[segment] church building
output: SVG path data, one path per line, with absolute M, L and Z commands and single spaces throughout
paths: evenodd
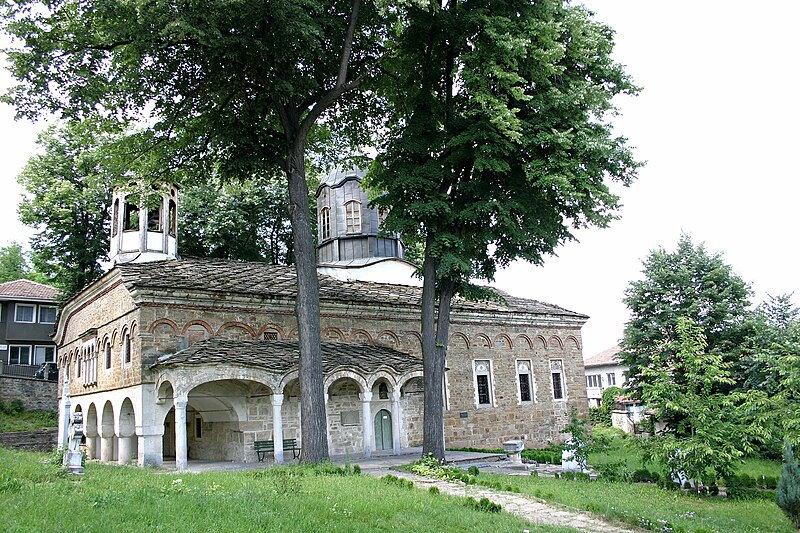
M 301 449 L 297 326 L 294 314 L 296 283 L 294 267 L 252 262 L 178 257 L 179 190 L 172 187 L 159 192 L 162 201 L 142 206 L 121 190 L 113 198 L 110 255 L 113 267 L 63 306 L 55 334 L 60 372 L 60 444 L 68 437 L 65 421 L 72 412 L 83 413 L 88 458 L 123 464 L 160 465 L 173 457 L 179 470 L 192 460 L 255 462 L 254 441 L 274 440 L 274 461 L 284 462 L 283 439 L 294 438 Z M 369 206 L 359 172 L 336 170 L 322 182 L 317 192 L 321 339 L 330 454 L 397 453 L 422 442 L 423 391 L 420 324 L 420 281 L 412 276 L 415 266 L 403 259 L 403 244 L 399 236 L 379 232 L 382 216 Z M 505 440 L 522 439 L 528 449 L 561 439 L 572 406 L 586 414 L 586 386 L 581 347 L 581 328 L 587 316 L 549 304 L 501 293 L 503 301 L 470 301 L 454 298 L 446 365 L 444 426 L 446 447 L 500 448 Z

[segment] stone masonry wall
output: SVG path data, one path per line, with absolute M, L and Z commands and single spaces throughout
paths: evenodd
M 21 400 L 25 410 L 58 411 L 58 387 L 57 383 L 37 379 L 8 376 L 0 376 L 0 400 L 7 403 L 13 400 Z

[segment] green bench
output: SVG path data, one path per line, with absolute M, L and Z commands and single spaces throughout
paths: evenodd
M 254 441 L 254 449 L 257 453 L 258 461 L 262 462 L 267 455 L 274 455 L 275 448 L 273 440 Z M 283 448 L 284 452 L 291 451 L 294 459 L 300 458 L 301 448 L 297 444 L 296 439 L 292 438 L 290 439 L 283 439 Z

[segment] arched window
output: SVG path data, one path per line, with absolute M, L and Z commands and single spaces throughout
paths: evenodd
M 112 236 L 116 236 L 118 232 L 119 220 L 119 199 L 116 199 L 113 204 L 112 217 Z
M 112 365 L 112 344 L 110 341 L 106 343 L 105 352 L 105 369 L 110 369 Z
M 345 210 L 346 232 L 348 234 L 352 234 L 361 233 L 361 205 L 358 201 L 352 200 L 345 204 Z
M 169 228 L 169 234 L 175 237 L 177 230 L 176 201 L 171 199 L 169 202 L 169 222 L 168 220 Z
M 321 208 L 319 218 L 319 230 L 320 240 L 322 241 L 330 238 L 331 234 L 330 215 L 330 208 L 326 206 L 326 207 Z
M 123 226 L 123 230 L 128 231 L 139 231 L 139 210 L 138 206 L 128 202 L 125 203 L 125 208 Z
M 380 383 L 378 389 L 379 395 L 379 399 L 388 399 L 388 386 L 384 383 Z
M 126 332 L 123 338 L 123 359 L 124 363 L 131 363 L 131 340 L 130 333 Z
M 154 207 L 149 207 L 147 211 L 148 215 L 148 226 L 147 224 L 148 231 L 156 232 L 161 231 L 161 206 L 156 206 Z

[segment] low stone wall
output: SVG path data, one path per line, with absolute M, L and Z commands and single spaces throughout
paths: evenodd
M 0 433 L 0 446 L 8 448 L 24 449 L 33 451 L 50 452 L 57 443 L 57 428 L 43 430 Z
M 16 399 L 21 400 L 25 409 L 26 410 L 58 411 L 58 383 L 38 379 L 7 376 L 0 376 L 0 400 L 7 403 Z

